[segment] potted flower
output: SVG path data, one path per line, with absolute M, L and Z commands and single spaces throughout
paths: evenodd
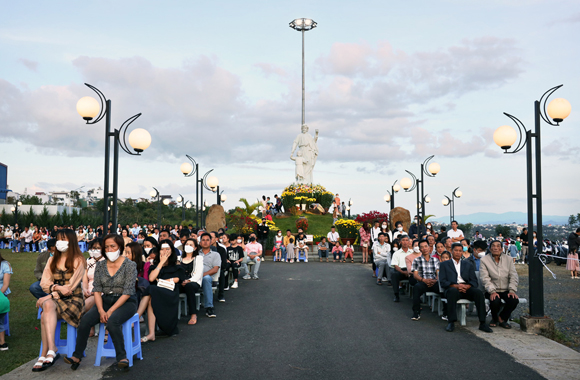
M 358 236 L 359 230 L 362 225 L 354 220 L 348 219 L 339 219 L 335 224 L 335 226 L 343 243 L 350 239 L 351 244 L 354 244 Z

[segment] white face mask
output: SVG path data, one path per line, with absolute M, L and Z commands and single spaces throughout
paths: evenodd
M 120 256 L 120 250 L 117 250 L 113 252 L 106 252 L 106 254 L 108 258 L 111 262 L 115 262 Z
M 60 240 L 56 242 L 55 246 L 58 251 L 63 252 L 67 251 L 69 246 L 69 242 L 67 241 Z
M 194 247 L 189 245 L 187 245 L 184 247 L 184 251 L 187 253 L 192 253 L 194 251 Z
M 420 250 L 418 246 L 417 246 L 413 248 L 414 252 L 419 253 L 420 251 Z
M 89 251 L 90 257 L 97 258 L 95 257 L 100 257 L 101 255 L 101 251 L 97 249 L 92 249 L 90 250 Z
M 384 229 L 388 228 L 387 227 L 387 224 L 383 224 L 382 227 Z
M 242 242 L 242 240 L 240 239 L 238 239 L 236 240 L 238 244 L 241 244 Z
M 397 227 L 397 229 L 399 232 L 403 231 L 403 227 Z
M 282 236 L 282 233 L 280 232 L 279 231 L 278 236 Z
M 478 253 L 479 258 L 482 258 L 486 255 L 485 252 L 482 252 Z
M 221 237 L 219 240 L 220 243 L 223 243 L 223 239 Z
M 145 253 L 148 254 L 149 254 L 152 249 L 152 247 L 148 247 L 150 248 L 144 248 Z

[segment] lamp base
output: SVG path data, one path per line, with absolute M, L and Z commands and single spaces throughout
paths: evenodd
M 534 334 L 542 335 L 550 339 L 554 339 L 555 335 L 555 325 L 554 320 L 548 317 L 540 317 L 522 316 L 520 319 L 520 326 L 522 331 Z

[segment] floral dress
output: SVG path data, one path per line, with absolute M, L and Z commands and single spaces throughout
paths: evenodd
M 370 233 L 366 231 L 362 226 L 359 230 L 359 232 L 361 240 L 361 246 L 364 247 L 365 247 L 365 243 L 367 248 L 369 245 L 370 237 Z

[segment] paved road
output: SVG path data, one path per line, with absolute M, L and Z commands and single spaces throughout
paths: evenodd
M 509 356 L 463 329 L 458 329 L 453 333 L 444 332 L 445 322 L 429 311 L 424 311 L 421 321 L 411 321 L 411 300 L 404 296 L 400 304 L 392 303 L 392 292 L 390 287 L 375 285 L 368 267 L 360 264 L 307 263 L 293 264 L 267 262 L 260 269 L 260 281 L 241 281 L 240 287 L 226 292 L 226 304 L 216 304 L 217 319 L 209 319 L 200 311 L 198 325 L 188 327 L 184 317 L 180 324 L 181 333 L 175 338 L 161 338 L 144 346 L 144 360 L 136 363 L 129 373 L 122 373 L 113 368 L 108 370 L 105 377 L 207 379 L 227 378 L 286 379 L 362 379 L 393 378 L 400 379 L 443 378 L 543 379 L 540 375 L 515 361 Z

